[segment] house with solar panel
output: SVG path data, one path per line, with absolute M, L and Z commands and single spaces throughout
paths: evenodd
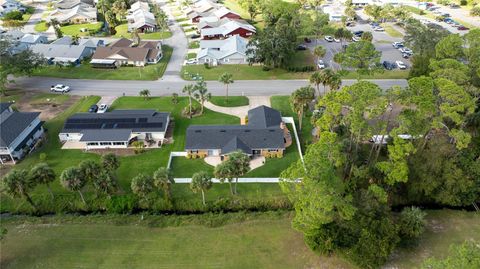
M 59 139 L 63 144 L 63 149 L 83 149 L 87 150 L 94 149 L 113 149 L 126 148 L 130 147 L 133 142 L 138 141 L 143 142 L 146 148 L 155 148 L 160 146 L 165 142 L 167 130 L 170 122 L 170 113 L 151 110 L 114 110 L 114 111 L 102 113 L 77 113 L 67 119 L 62 130 L 59 134 Z
M 267 106 L 260 106 L 248 111 L 248 123 L 241 125 L 192 125 L 187 128 L 185 149 L 187 154 L 205 156 L 218 156 L 222 160 L 231 153 L 237 151 L 241 151 L 251 157 L 260 156 L 264 156 L 267 154 L 274 154 L 278 157 L 282 157 L 285 150 L 291 143 L 291 137 L 288 129 L 282 119 L 280 112 Z
M 19 112 L 12 109 L 10 103 L 0 103 L 0 163 L 5 164 L 14 164 L 25 156 L 34 149 L 38 142 L 44 134 L 43 123 L 39 118 L 40 112 Z

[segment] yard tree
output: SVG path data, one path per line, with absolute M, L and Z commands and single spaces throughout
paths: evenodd
M 454 59 L 459 59 L 463 57 L 463 44 L 464 42 L 461 36 L 457 34 L 450 34 L 442 39 L 437 43 L 435 47 L 436 57 L 438 59 L 447 59 L 445 58 Z
M 212 182 L 211 177 L 208 173 L 204 171 L 200 171 L 193 174 L 191 183 L 190 184 L 190 189 L 195 193 L 201 192 L 202 196 L 202 202 L 204 206 L 206 206 L 205 197 L 205 192 L 209 190 L 212 186 Z
M 127 14 L 127 8 L 128 10 L 127 4 L 125 1 L 121 0 L 116 0 L 118 1 L 114 1 L 112 7 L 111 5 L 111 9 L 118 19 L 119 20 L 123 20 L 123 18 L 125 18 Z
M 155 14 L 155 18 L 158 27 L 161 32 L 165 31 L 168 29 L 168 25 L 167 20 L 168 22 L 168 17 L 164 11 L 157 5 L 156 6 Z
M 459 61 L 454 59 L 443 59 L 441 60 L 431 59 L 429 68 L 431 71 L 430 76 L 435 79 L 440 78 L 444 78 L 452 81 L 459 85 L 465 85 L 469 83 L 470 79 L 468 66 L 465 65 Z
M 415 55 L 421 55 L 426 57 L 431 58 L 435 56 L 435 48 L 438 42 L 448 35 L 448 31 L 441 27 L 437 27 L 430 24 L 428 26 L 424 25 L 417 20 L 410 20 L 405 26 L 405 30 L 406 34 L 404 38 L 406 45 L 410 47 L 414 51 Z
M 321 35 L 332 34 L 334 30 L 333 28 L 329 26 L 329 16 L 326 14 L 319 12 L 315 12 L 315 14 L 313 18 L 312 26 L 313 32 L 316 38 L 316 43 L 317 43 L 318 38 L 319 40 Z
M 421 269 L 447 269 L 470 268 L 480 268 L 480 243 L 472 240 L 473 241 L 466 241 L 461 244 L 455 245 L 451 245 L 449 249 L 449 255 L 441 259 L 436 258 L 432 257 L 425 260 L 422 265 Z
M 35 53 L 30 50 L 25 50 L 19 53 L 15 54 L 11 54 L 10 48 L 16 44 L 12 40 L 4 39 L 0 39 L 0 55 L 1 59 L 0 70 L 0 94 L 5 94 L 7 89 L 7 84 L 15 81 L 8 78 L 9 75 L 18 76 L 29 76 L 37 69 L 41 67 L 45 64 L 44 58 L 38 54 Z
M 66 169 L 61 173 L 60 178 L 60 182 L 63 187 L 67 190 L 74 192 L 78 192 L 84 204 L 86 205 L 86 201 L 84 198 L 82 191 L 83 187 L 86 185 L 87 181 L 83 174 L 81 169 L 77 167 L 71 167 Z
M 139 94 L 140 96 L 144 98 L 144 100 L 148 100 L 150 95 L 150 91 L 148 89 L 144 89 L 140 91 Z
M 262 9 L 261 9 L 264 21 L 267 27 L 276 25 L 279 21 L 283 19 L 290 23 L 294 20 L 298 20 L 299 18 L 298 10 L 301 8 L 298 4 L 290 3 L 280 0 L 270 0 L 268 1 L 264 1 L 262 5 Z
M 52 168 L 46 163 L 38 163 L 30 170 L 29 175 L 32 181 L 37 183 L 35 184 L 45 184 L 53 200 L 54 196 L 54 195 L 50 187 L 50 183 L 52 183 L 55 179 L 55 174 Z
M 235 194 L 233 189 L 232 182 L 234 178 L 233 171 L 233 165 L 232 163 L 227 161 L 223 161 L 215 167 L 214 172 L 214 177 L 218 179 L 223 183 L 226 181 L 228 181 L 230 189 L 231 194 L 233 195 Z
M 371 32 L 367 31 L 365 32 L 361 35 L 361 40 L 368 41 L 368 42 L 372 42 L 373 38 L 373 36 Z
M 12 20 L 21 21 L 23 18 L 23 14 L 22 12 L 17 10 L 13 10 L 3 15 L 2 20 L 7 21 Z
M 234 194 L 238 194 L 237 189 L 238 182 L 238 178 L 246 174 L 250 169 L 250 159 L 247 155 L 240 151 L 236 151 L 234 152 L 233 152 L 228 155 L 228 159 L 223 162 L 227 162 L 226 166 L 229 166 L 231 174 L 230 176 L 234 178 L 235 178 L 234 193 Z
M 421 210 L 420 208 L 412 206 L 413 207 L 407 207 L 403 209 L 400 215 L 399 223 L 400 235 L 402 239 L 409 241 L 413 241 L 418 239 L 424 232 L 426 223 L 425 219 L 426 213 Z
M 399 182 L 404 182 L 408 181 L 409 170 L 407 161 L 407 157 L 414 153 L 415 149 L 412 142 L 403 139 L 398 137 L 399 133 L 393 132 L 393 144 L 388 146 L 388 153 L 389 160 L 387 161 L 378 162 L 377 166 L 386 176 L 385 182 L 389 185 L 393 185 Z
M 348 18 L 355 19 L 356 17 L 356 12 L 353 6 L 350 6 L 346 8 L 344 14 L 345 12 L 345 14 Z
M 309 82 L 314 85 L 315 85 L 317 92 L 318 96 L 321 96 L 320 90 L 319 86 L 325 81 L 324 77 L 324 73 L 323 73 L 319 71 L 315 71 L 315 72 L 311 74 L 309 78 Z
M 480 87 L 480 29 L 471 29 L 464 37 L 465 41 L 465 45 L 464 52 L 466 58 L 470 69 L 470 73 L 472 84 L 476 86 L 476 87 Z
M 191 84 L 190 84 L 183 86 L 182 92 L 188 95 L 189 101 L 189 114 L 188 112 L 189 118 L 192 118 L 192 96 L 194 96 L 196 88 L 195 89 L 195 85 Z
M 305 86 L 307 87 L 302 87 L 296 90 L 291 94 L 290 99 L 290 103 L 293 111 L 297 114 L 299 122 L 299 130 L 303 129 L 302 128 L 302 121 L 304 112 L 308 107 L 308 106 L 315 98 L 314 93 L 314 89 L 309 86 Z
M 165 200 L 170 201 L 172 200 L 172 196 L 171 191 L 172 186 L 175 182 L 173 176 L 173 175 L 170 169 L 164 167 L 160 167 L 157 171 L 154 172 L 153 177 L 155 187 L 162 190 L 164 194 Z
M 114 13 L 110 10 L 109 10 L 107 11 L 106 11 L 105 15 L 104 15 L 106 23 L 108 24 L 108 27 L 111 35 L 114 35 L 116 32 L 115 27 L 118 25 L 117 20 Z
M 105 19 L 106 16 L 106 12 L 109 8 L 109 1 L 107 0 L 98 0 L 96 4 L 97 10 L 102 14 Z
M 1 180 L 1 190 L 8 195 L 15 198 L 19 197 L 24 198 L 28 201 L 27 202 L 35 208 L 36 207 L 34 203 L 29 194 L 29 193 L 35 186 L 35 182 L 31 180 L 26 170 L 20 169 L 21 170 L 14 169 L 4 177 Z
M 247 55 L 254 55 L 254 57 L 249 57 L 248 60 L 250 64 L 258 62 L 263 64 L 268 67 L 285 67 L 289 65 L 296 50 L 297 44 L 297 29 L 288 22 L 288 20 L 282 17 L 278 21 L 275 25 L 269 25 L 264 30 L 253 37 L 249 42 L 247 46 Z
M 102 169 L 99 163 L 93 160 L 89 159 L 80 162 L 79 166 L 79 170 L 80 168 L 82 174 L 87 182 L 93 182 L 95 179 L 100 173 Z
M 376 50 L 374 45 L 370 42 L 366 41 L 359 41 L 351 44 L 347 47 L 344 53 L 342 53 L 342 66 L 355 69 L 358 72 L 359 76 L 365 74 L 371 74 L 379 70 L 379 65 L 381 54 L 381 52 Z
M 226 103 L 228 103 L 229 87 L 229 83 L 230 84 L 234 83 L 233 76 L 231 73 L 225 72 L 219 77 L 219 82 L 223 83 L 224 84 L 226 88 L 225 87 L 226 92 L 225 99 Z
M 115 173 L 115 171 L 119 168 L 120 164 L 119 158 L 114 154 L 112 153 L 108 153 L 101 156 L 101 164 L 104 169 L 111 173 Z
M 326 51 L 325 47 L 324 47 L 320 45 L 315 47 L 313 52 L 315 56 L 319 59 L 324 57 L 326 53 Z
M 116 179 L 114 174 L 111 173 L 106 170 L 100 170 L 100 172 L 94 177 L 92 182 L 95 189 L 98 193 L 102 193 L 107 195 L 109 196 L 114 193 L 117 188 L 117 179 Z
M 200 114 L 203 114 L 205 102 L 210 100 L 212 96 L 210 92 L 209 94 L 206 83 L 203 79 L 198 81 L 197 81 L 194 87 L 194 96 L 199 102 L 201 106 Z
M 340 89 L 340 88 L 342 84 L 341 76 L 337 73 L 332 71 L 331 76 L 330 74 L 327 86 L 328 85 L 331 91 L 337 90 Z
M 381 19 L 382 11 L 382 7 L 378 5 L 367 5 L 364 9 L 365 13 L 369 16 L 373 18 L 374 21 L 379 21 L 380 17 Z
M 342 46 L 343 47 L 344 42 L 345 42 L 351 39 L 353 34 L 352 33 L 352 32 L 343 27 L 342 27 L 335 29 L 334 36 L 335 38 L 339 39 Z
M 154 189 L 154 185 L 153 178 L 150 176 L 143 173 L 141 173 L 133 178 L 131 182 L 131 188 L 132 192 L 140 197 L 145 199 L 149 193 L 150 194 Z
M 259 14 L 261 7 L 261 0 L 240 0 L 239 3 L 241 7 L 247 11 L 249 15 L 251 20 L 254 20 L 257 15 Z

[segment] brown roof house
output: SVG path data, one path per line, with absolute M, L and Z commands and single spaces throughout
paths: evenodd
M 122 38 L 114 42 L 107 47 L 98 47 L 92 57 L 91 63 L 93 67 L 104 68 L 114 68 L 125 65 L 132 66 L 144 66 L 148 64 L 156 64 L 163 57 L 161 43 L 160 41 L 142 41 L 138 44 L 136 44 L 132 41 L 126 38 Z

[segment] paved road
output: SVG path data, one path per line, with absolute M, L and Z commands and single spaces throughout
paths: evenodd
M 69 85 L 72 89 L 71 94 L 81 95 L 120 96 L 124 95 L 131 96 L 137 96 L 140 90 L 148 88 L 153 96 L 166 96 L 175 93 L 181 94 L 183 86 L 192 82 L 177 80 L 141 81 L 96 80 L 70 79 L 66 79 L 39 77 L 30 77 L 28 78 L 17 78 L 15 88 L 30 90 L 44 91 L 48 91 L 52 85 L 59 83 Z M 299 88 L 308 84 L 308 80 L 239 80 L 230 85 L 229 89 L 230 95 L 244 95 L 251 96 L 274 95 L 286 95 Z M 403 87 L 407 85 L 407 81 L 402 79 L 398 80 L 392 79 L 386 80 L 371 80 L 376 83 L 383 89 L 387 89 L 395 85 Z M 207 81 L 207 85 L 210 92 L 214 95 L 224 95 L 225 88 L 223 84 L 215 81 Z M 350 85 L 356 82 L 356 80 L 343 80 L 343 85 Z

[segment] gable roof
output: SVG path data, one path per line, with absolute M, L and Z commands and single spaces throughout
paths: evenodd
M 2 102 L 1 104 L 0 102 L 0 114 L 4 111 L 8 109 L 9 109 L 9 108 L 11 105 L 11 103 Z
M 55 5 L 57 8 L 62 9 L 70 9 L 76 6 L 81 4 L 85 4 L 92 7 L 94 6 L 94 0 L 62 0 L 55 4 Z
M 111 47 L 130 47 L 133 43 L 133 41 L 126 38 L 121 38 L 118 40 L 113 42 L 108 46 Z
M 238 20 L 229 20 L 229 21 L 222 25 L 218 27 L 200 29 L 202 37 L 203 36 L 220 35 L 225 36 L 238 29 L 241 28 L 251 32 L 256 33 L 256 31 L 255 27 L 247 23 L 244 23 Z
M 64 22 L 69 20 L 77 16 L 85 17 L 91 19 L 96 19 L 97 17 L 97 12 L 96 8 L 86 4 L 81 3 L 71 8 L 65 9 L 58 9 L 56 10 L 51 13 L 49 19 L 55 18 L 56 19 L 60 22 Z
M 12 142 L 36 119 L 37 119 L 41 112 L 17 112 L 7 112 L 3 114 L 0 120 L 0 147 L 9 147 Z
M 41 39 L 47 40 L 47 37 L 42 35 L 32 34 L 25 34 L 20 40 L 20 42 L 24 43 L 33 44 L 37 43 Z
M 130 47 L 133 45 L 133 41 L 125 38 L 122 38 L 110 44 L 111 45 L 107 47 L 98 47 L 92 57 L 92 59 L 111 59 L 112 56 L 116 54 L 120 55 L 132 61 L 144 61 L 148 58 L 149 59 L 156 57 L 160 50 L 156 47 L 160 47 L 161 41 L 142 41 L 135 47 Z
M 219 60 L 229 56 L 237 53 L 246 56 L 248 40 L 238 35 L 234 35 L 226 39 L 220 40 L 200 40 L 200 50 L 197 56 L 198 59 L 208 56 L 215 59 Z
M 248 125 L 253 126 L 257 128 L 262 128 L 279 127 L 282 121 L 281 115 L 279 111 L 269 107 L 263 105 L 258 107 L 257 107 L 248 111 Z
M 103 46 L 104 44 L 104 40 L 100 39 L 82 38 L 78 40 L 79 45 L 84 46 L 88 48 L 95 48 L 99 46 Z
M 73 42 L 72 38 L 69 36 L 65 36 L 63 37 L 58 39 L 52 42 L 51 44 L 60 45 L 71 45 Z
M 46 58 L 62 58 L 65 60 L 74 60 L 82 58 L 84 55 L 86 48 L 85 46 L 75 45 L 69 45 L 47 44 L 34 44 L 29 48 L 34 52 L 42 55 Z
M 227 8 L 223 7 L 219 9 L 214 11 L 213 13 L 216 17 L 220 18 L 230 13 L 231 13 L 240 17 L 241 17 L 238 13 L 234 12 Z
M 276 118 L 281 113 L 271 108 L 267 109 L 259 107 L 249 111 L 249 115 L 253 116 L 253 122 L 249 120 L 248 125 L 192 125 L 187 128 L 185 150 L 210 149 L 220 149 L 222 155 L 237 150 L 241 150 L 247 153 L 251 154 L 251 150 L 256 149 L 274 149 L 285 148 L 284 137 L 283 131 L 280 127 L 280 123 L 273 125 L 280 119 Z M 269 119 L 262 120 L 254 117 L 262 117 L 263 115 Z

